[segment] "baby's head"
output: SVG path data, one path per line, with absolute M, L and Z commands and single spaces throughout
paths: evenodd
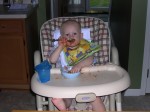
M 63 22 L 60 30 L 61 36 L 65 37 L 67 40 L 73 39 L 75 41 L 69 41 L 71 42 L 68 41 L 67 43 L 68 47 L 73 48 L 79 45 L 80 41 L 83 36 L 83 34 L 81 32 L 81 27 L 80 23 L 76 22 L 78 21 L 72 20 L 68 20 L 64 22 L 64 24 Z

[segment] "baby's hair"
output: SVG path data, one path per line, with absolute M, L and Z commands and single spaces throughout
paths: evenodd
M 61 24 L 60 31 L 62 34 L 63 27 L 64 25 L 71 24 L 77 24 L 79 28 L 80 32 L 81 30 L 81 24 L 75 20 L 67 20 Z

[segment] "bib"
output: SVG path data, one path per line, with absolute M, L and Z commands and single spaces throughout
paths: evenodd
M 66 48 L 66 46 L 63 50 L 63 51 L 65 55 L 66 60 L 69 66 L 73 66 L 81 61 L 86 58 L 92 55 L 93 53 L 98 51 L 99 49 L 100 51 L 100 47 L 94 44 L 91 44 L 93 43 L 86 41 L 88 40 L 82 39 L 79 44 L 79 46 L 75 49 Z

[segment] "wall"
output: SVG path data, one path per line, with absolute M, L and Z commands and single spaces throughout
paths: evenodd
M 42 24 L 46 21 L 46 0 L 39 0 L 39 5 L 37 9 L 37 14 L 38 20 L 37 18 L 38 22 L 38 31 L 40 31 L 40 28 Z
M 143 58 L 144 44 L 145 34 L 146 14 L 147 4 L 147 0 L 126 0 L 122 1 L 118 0 L 112 0 L 112 7 L 110 18 L 110 25 L 112 33 L 113 39 L 114 37 L 115 44 L 117 47 L 119 52 L 120 60 L 120 65 L 128 71 L 130 75 L 131 79 L 131 84 L 130 88 L 135 89 L 140 89 L 141 83 L 142 68 Z
M 38 24 L 37 22 L 38 32 L 38 48 L 40 51 L 40 30 L 41 26 L 46 20 L 46 12 L 45 3 L 46 5 L 45 0 L 39 0 L 39 4 L 37 10 L 37 18 Z
M 130 42 L 129 59 L 128 70 L 130 74 L 131 78 L 131 88 L 136 88 L 134 89 L 140 88 L 141 84 L 141 80 L 143 59 L 144 45 L 145 35 L 146 19 L 147 2 L 147 0 L 132 0 L 132 14 L 131 25 Z
M 130 35 L 130 28 L 131 24 L 130 26 L 131 20 L 131 11 L 132 1 L 130 0 L 112 0 L 110 12 L 110 26 L 114 42 L 118 50 L 119 54 L 120 66 L 121 66 L 127 70 L 128 70 L 128 61 L 129 51 Z

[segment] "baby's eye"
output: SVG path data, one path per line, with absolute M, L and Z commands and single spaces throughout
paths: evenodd
M 67 36 L 69 36 L 69 34 L 64 34 Z
M 77 35 L 77 33 L 73 33 L 73 35 Z

